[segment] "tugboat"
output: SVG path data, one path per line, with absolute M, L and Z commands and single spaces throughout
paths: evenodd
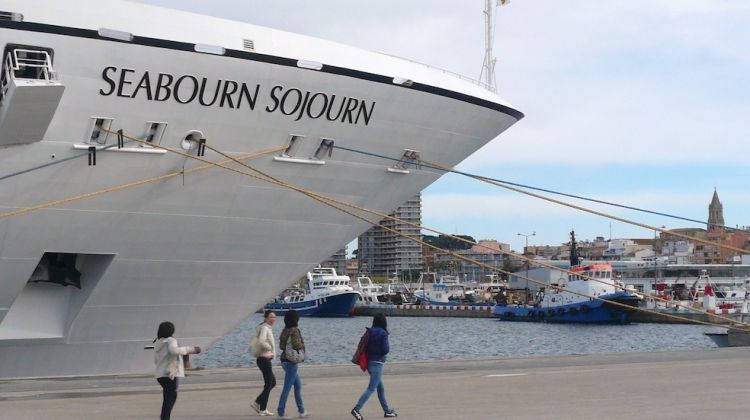
M 611 264 L 600 263 L 580 266 L 574 232 L 571 232 L 570 272 L 574 273 L 569 275 L 567 280 L 554 285 L 547 291 L 540 291 L 535 301 L 529 304 L 517 305 L 504 303 L 496 305 L 493 309 L 493 315 L 501 320 L 512 321 L 601 324 L 625 324 L 629 322 L 629 314 L 634 310 L 626 309 L 619 305 L 614 305 L 608 302 L 621 303 L 636 308 L 641 298 L 629 291 L 618 291 L 613 280 Z
M 264 306 L 263 310 L 272 310 L 278 314 L 282 315 L 292 308 L 302 316 L 335 317 L 351 316 L 354 306 L 360 297 L 360 292 L 354 290 L 349 284 L 350 278 L 344 275 L 337 275 L 334 268 L 318 267 L 307 273 L 304 287 L 288 289 L 269 303 Z

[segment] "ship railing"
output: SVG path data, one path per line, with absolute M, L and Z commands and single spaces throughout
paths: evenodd
M 50 54 L 44 50 L 36 50 L 17 48 L 12 50 L 12 63 L 6 63 L 13 66 L 14 74 L 15 78 L 22 79 L 27 79 L 51 81 L 56 80 L 56 73 L 52 67 L 52 62 Z
M 497 93 L 496 88 L 486 83 L 455 72 L 431 65 L 427 64 L 414 60 L 393 55 L 382 53 L 385 55 L 402 60 L 406 61 L 426 67 L 432 69 L 468 82 L 478 86 L 493 93 Z
M 0 98 L 3 98 L 6 94 L 11 81 L 13 77 L 13 64 L 12 57 L 11 53 L 7 53 L 5 65 L 3 65 L 3 71 L 0 77 Z
M 52 66 L 51 56 L 47 51 L 16 48 L 6 54 L 2 75 L 0 78 L 0 98 L 5 96 L 12 80 L 17 79 L 25 79 L 51 81 L 57 80 L 57 76 Z

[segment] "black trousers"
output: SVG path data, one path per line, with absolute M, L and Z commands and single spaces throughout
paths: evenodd
M 171 412 L 176 401 L 177 397 L 178 378 L 170 379 L 167 377 L 157 378 L 158 383 L 163 387 L 163 400 L 160 418 L 162 420 L 170 420 Z
M 276 386 L 276 380 L 272 370 L 271 360 L 266 358 L 258 357 L 256 362 L 263 375 L 264 382 L 264 386 L 263 390 L 255 400 L 258 404 L 261 410 L 266 410 L 271 389 Z

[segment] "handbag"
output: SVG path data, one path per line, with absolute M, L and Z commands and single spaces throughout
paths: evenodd
M 352 358 L 352 363 L 359 366 L 362 371 L 365 371 L 367 368 L 367 356 L 366 351 L 369 340 L 369 336 L 366 330 L 360 339 L 356 350 Z
M 285 359 L 294 364 L 302 363 L 305 359 L 305 353 L 304 349 L 297 350 L 293 349 L 291 337 L 288 337 L 285 349 Z
M 251 340 L 248 346 L 248 351 L 252 356 L 256 358 L 259 357 L 260 351 L 260 341 L 258 335 L 255 335 Z

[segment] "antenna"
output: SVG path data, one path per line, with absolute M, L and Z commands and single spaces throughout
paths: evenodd
M 493 13 L 495 8 L 506 4 L 511 0 L 485 0 L 485 7 L 484 11 L 485 17 L 485 53 L 483 65 L 480 74 L 479 78 L 486 86 L 489 91 L 496 92 L 495 67 L 496 59 L 493 55 L 494 25 L 494 17 Z

